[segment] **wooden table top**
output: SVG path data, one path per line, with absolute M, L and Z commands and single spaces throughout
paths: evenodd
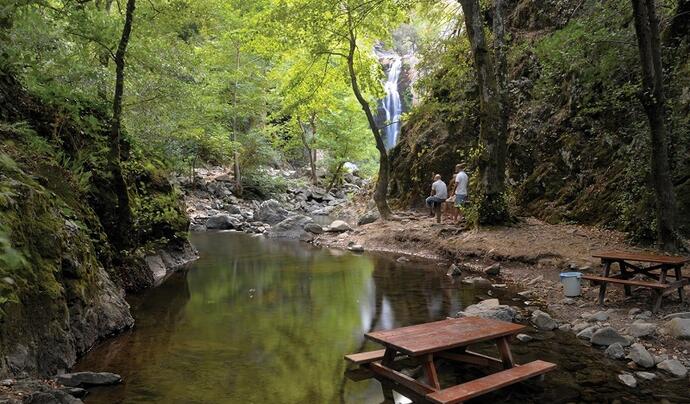
M 680 265 L 685 263 L 690 262 L 690 257 L 674 256 L 658 255 L 647 253 L 634 252 L 616 251 L 604 251 L 595 253 L 592 257 L 613 260 L 624 260 L 655 263 Z
M 389 330 L 376 331 L 365 334 L 366 337 L 380 344 L 397 350 L 411 356 L 416 356 L 429 353 L 437 352 L 515 334 L 526 328 L 522 325 L 476 317 L 466 317 L 455 319 L 450 319 Z

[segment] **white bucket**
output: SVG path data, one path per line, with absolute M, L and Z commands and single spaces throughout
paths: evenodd
M 564 293 L 566 297 L 573 297 L 580 296 L 581 292 L 581 279 L 582 273 L 578 272 L 565 272 L 560 274 L 561 283 L 562 283 L 564 287 Z

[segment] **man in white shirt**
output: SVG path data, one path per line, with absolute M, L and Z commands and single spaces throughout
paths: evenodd
M 464 206 L 467 200 L 468 193 L 467 191 L 469 179 L 468 176 L 464 170 L 463 164 L 457 164 L 455 168 L 457 173 L 455 176 L 455 202 L 454 221 L 459 222 L 462 218 L 462 214 L 461 210 Z
M 430 196 L 426 200 L 426 205 L 431 208 L 431 216 L 434 216 L 434 206 L 437 205 L 440 210 L 440 206 L 448 197 L 448 193 L 446 184 L 441 180 L 441 175 L 437 174 L 434 177 L 434 181 L 431 188 L 431 192 Z

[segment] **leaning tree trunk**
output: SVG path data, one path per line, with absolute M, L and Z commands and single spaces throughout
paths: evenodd
M 354 32 L 350 29 L 349 50 L 347 58 L 348 69 L 352 88 L 356 98 L 360 104 L 367 118 L 370 129 L 375 139 L 376 147 L 379 152 L 379 166 L 378 177 L 373 197 L 381 217 L 387 220 L 392 214 L 391 210 L 387 202 L 387 198 L 390 170 L 389 160 L 386 148 L 380 131 L 377 126 L 369 104 L 362 94 L 357 79 L 356 72 L 354 66 L 354 56 L 357 49 Z
M 135 0 L 128 0 L 126 10 L 124 26 L 115 56 L 116 73 L 115 90 L 113 102 L 113 112 L 109 137 L 110 148 L 109 163 L 114 188 L 117 198 L 115 210 L 118 222 L 117 230 L 113 233 L 118 240 L 113 240 L 117 246 L 124 247 L 130 245 L 130 232 L 132 221 L 128 191 L 126 183 L 122 172 L 120 143 L 121 137 L 121 126 L 122 104 L 124 84 L 125 56 L 132 28 L 135 8 Z
M 658 19 L 656 13 L 654 0 L 632 0 L 641 64 L 643 90 L 640 97 L 641 101 L 649 120 L 651 140 L 651 171 L 656 200 L 657 235 L 660 246 L 664 249 L 674 251 L 677 247 L 677 236 L 675 227 L 676 205 L 668 154 L 668 148 L 665 119 L 665 98 L 663 88 L 663 76 Z
M 480 181 L 476 199 L 478 204 L 479 224 L 500 224 L 510 220 L 505 199 L 505 180 L 506 136 L 502 132 L 501 128 L 504 111 L 501 104 L 499 87 L 497 83 L 493 59 L 486 42 L 478 0 L 460 0 L 465 18 L 465 24 L 468 38 L 470 42 L 479 92 L 480 106 L 480 128 L 479 145 L 480 151 L 478 162 Z

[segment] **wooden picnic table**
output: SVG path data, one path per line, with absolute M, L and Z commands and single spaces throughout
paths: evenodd
M 365 337 L 384 346 L 383 350 L 346 355 L 348 361 L 367 368 L 383 383 L 385 397 L 392 401 L 392 392 L 384 387 L 391 384 L 405 396 L 422 402 L 445 403 L 459 403 L 469 399 L 556 369 L 554 364 L 538 360 L 524 365 L 515 365 L 510 348 L 510 339 L 526 326 L 506 322 L 475 317 L 466 317 L 457 319 L 450 319 L 389 330 L 366 333 Z M 436 370 L 435 362 L 438 358 L 493 368 L 502 370 L 485 377 L 442 389 Z M 404 356 L 414 359 L 423 366 L 426 382 L 420 382 L 393 368 L 394 360 Z M 501 358 L 483 355 L 467 349 L 469 345 L 494 340 Z
M 608 283 L 620 284 L 624 286 L 626 296 L 631 296 L 631 286 L 650 288 L 653 292 L 653 312 L 657 312 L 661 307 L 663 296 L 669 292 L 677 290 L 681 303 L 684 298 L 683 289 L 688 283 L 688 276 L 683 276 L 682 267 L 690 261 L 689 257 L 658 255 L 646 253 L 617 251 L 605 251 L 594 254 L 593 257 L 601 259 L 602 267 L 602 276 L 582 275 L 583 279 L 589 280 L 600 285 L 599 304 L 603 305 Z M 631 279 L 637 275 L 641 275 L 653 279 L 653 281 Z M 618 264 L 619 272 L 615 274 L 610 273 L 612 264 Z M 668 274 L 669 270 L 673 272 Z

